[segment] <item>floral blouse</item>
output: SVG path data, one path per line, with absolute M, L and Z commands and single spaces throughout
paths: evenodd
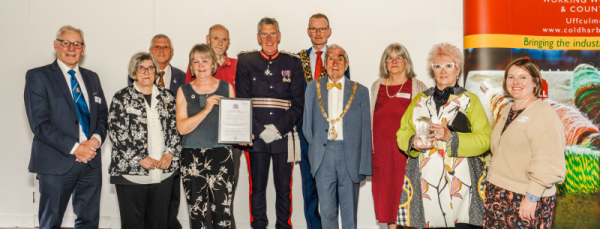
M 148 171 L 139 164 L 140 161 L 148 156 L 148 149 L 147 116 L 143 94 L 135 89 L 133 84 L 115 93 L 110 106 L 108 121 L 108 135 L 113 145 L 109 170 L 110 176 L 131 175 L 149 175 Z M 162 172 L 167 173 L 173 172 L 179 169 L 179 161 L 182 148 L 180 142 L 181 138 L 176 128 L 175 107 L 175 98 L 169 90 L 158 86 L 159 91 L 159 95 L 153 95 L 154 99 L 158 99 L 157 107 L 159 115 L 159 119 L 164 132 L 165 148 L 164 153 L 173 155 L 171 166 Z

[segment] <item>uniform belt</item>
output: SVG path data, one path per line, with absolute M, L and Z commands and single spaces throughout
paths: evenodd
M 287 162 L 292 163 L 301 161 L 301 153 L 299 137 L 295 126 L 291 131 L 285 134 L 288 140 L 288 158 Z M 291 107 L 291 101 L 287 100 L 271 98 L 252 98 L 253 103 L 253 107 L 258 108 L 279 108 L 287 110 Z
M 258 108 L 279 108 L 287 110 L 291 107 L 291 101 L 287 100 L 271 98 L 252 98 L 253 103 L 253 107 Z

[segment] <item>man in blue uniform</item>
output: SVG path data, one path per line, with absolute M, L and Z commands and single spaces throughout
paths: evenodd
M 312 45 L 309 49 L 303 50 L 298 54 L 301 58 L 305 79 L 304 88 L 314 79 L 327 77 L 327 73 L 324 67 L 325 59 L 325 53 L 327 49 L 327 43 L 328 39 L 331 35 L 332 29 L 330 28 L 329 21 L 326 15 L 320 13 L 310 16 L 307 32 L 311 39 Z M 308 145 L 302 132 L 302 118 L 298 123 L 297 128 L 300 133 L 301 157 L 300 166 L 302 178 L 302 188 L 304 200 L 304 211 L 308 229 L 321 229 L 321 218 L 318 205 L 319 203 L 315 181 L 310 172 L 311 171 L 308 156 Z M 345 71 L 345 77 L 350 79 L 350 72 L 349 69 Z
M 304 102 L 303 73 L 300 59 L 297 55 L 277 50 L 281 39 L 281 35 L 277 21 L 273 18 L 264 17 L 258 24 L 257 39 L 263 50 L 259 51 L 241 52 L 238 56 L 237 70 L 235 80 L 236 89 L 238 98 L 253 98 L 253 132 L 254 138 L 253 145 L 245 152 L 250 178 L 251 227 L 257 229 L 267 229 L 268 221 L 266 213 L 266 190 L 268 179 L 270 161 L 273 160 L 273 175 L 276 192 L 276 228 L 291 228 L 292 196 L 291 192 L 293 163 L 300 160 L 300 150 L 298 134 L 295 127 L 302 114 Z

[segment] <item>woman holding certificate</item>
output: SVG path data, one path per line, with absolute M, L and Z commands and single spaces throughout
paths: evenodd
M 401 121 L 401 126 L 397 133 L 397 141 L 399 148 L 409 156 L 406 167 L 405 180 L 400 200 L 397 225 L 425 228 L 439 227 L 448 228 L 480 228 L 483 224 L 484 203 L 483 199 L 485 175 L 483 154 L 489 149 L 490 135 L 491 129 L 485 112 L 481 103 L 476 95 L 457 85 L 463 63 L 462 51 L 456 47 L 447 43 L 435 44 L 427 58 L 432 69 L 436 85 L 417 95 L 409 105 Z
M 188 204 L 189 214 L 192 228 L 207 228 L 206 217 L 208 211 L 212 211 L 212 228 L 230 228 L 232 211 L 230 211 L 232 191 L 234 181 L 232 151 L 232 146 L 218 143 L 219 112 L 217 107 L 222 97 L 235 98 L 233 87 L 229 83 L 214 78 L 213 76 L 216 72 L 218 63 L 214 52 L 207 44 L 196 44 L 189 53 L 189 65 L 195 77 L 194 81 L 180 87 L 177 94 L 176 117 L 177 129 L 182 136 L 182 144 L 183 148 L 181 162 L 182 178 Z

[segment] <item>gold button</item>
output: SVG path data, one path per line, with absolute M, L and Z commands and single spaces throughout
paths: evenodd
M 147 146 L 147 143 L 145 143 L 144 146 Z
M 270 112 L 270 116 L 271 115 L 274 113 Z
M 270 86 L 271 90 L 273 87 L 274 86 Z
M 147 131 L 144 131 L 144 133 L 147 133 Z

